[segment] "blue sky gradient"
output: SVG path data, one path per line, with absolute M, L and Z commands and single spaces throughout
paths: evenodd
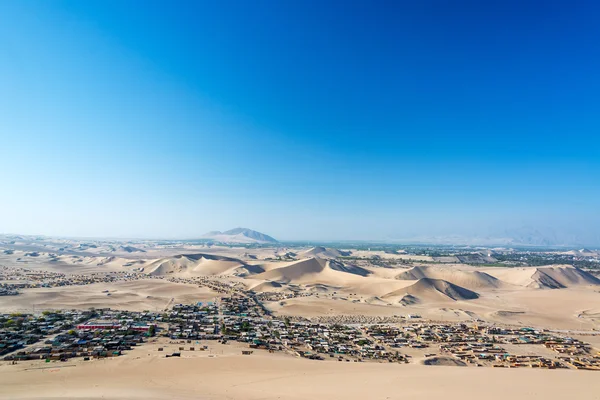
M 600 3 L 578 1 L 460 2 L 262 1 L 207 2 L 109 1 L 0 1 L 0 168 L 2 176 L 0 203 L 0 232 L 86 236 L 189 238 L 210 230 L 246 226 L 282 239 L 397 239 L 430 235 L 501 235 L 511 229 L 527 227 L 564 233 L 579 243 L 600 244 L 600 51 Z

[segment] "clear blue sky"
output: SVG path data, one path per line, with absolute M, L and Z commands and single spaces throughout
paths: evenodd
M 195 237 L 209 230 L 246 226 L 283 239 L 388 239 L 427 235 L 483 235 L 523 226 L 554 229 L 596 240 L 600 234 L 600 3 L 575 1 L 253 1 L 23 1 L 0 1 L 0 232 L 119 237 Z

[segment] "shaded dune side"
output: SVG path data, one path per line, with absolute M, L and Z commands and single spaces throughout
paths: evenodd
M 476 271 L 466 271 L 449 268 L 429 267 L 422 267 L 416 266 L 398 274 L 395 278 L 399 280 L 417 280 L 427 278 L 447 281 L 459 286 L 471 289 L 488 288 L 496 288 L 500 287 L 504 284 L 495 277 L 484 272 Z
M 449 300 L 453 301 L 478 299 L 479 294 L 468 289 L 440 279 L 422 278 L 415 283 L 409 286 L 389 293 L 382 297 L 385 299 L 396 298 L 401 300 L 407 298 L 406 295 L 410 295 L 411 300 L 416 297 L 417 299 L 442 300 Z
M 336 249 L 332 248 L 328 248 L 320 246 L 317 246 L 303 252 L 300 254 L 304 257 L 334 258 L 341 257 L 350 255 L 352 253 L 349 251 L 343 251 Z
M 329 268 L 337 271 L 349 273 L 365 277 L 371 274 L 371 272 L 359 266 L 347 265 L 337 261 L 331 260 L 328 264 Z
M 559 289 L 583 285 L 600 285 L 600 279 L 599 279 L 587 272 L 575 267 L 566 265 L 558 265 L 560 266 L 538 267 L 515 268 L 504 270 L 490 271 L 492 274 L 502 281 L 521 286 L 538 289 Z
M 300 280 L 310 275 L 317 274 L 325 270 L 326 264 L 326 260 L 315 258 L 312 258 L 303 260 L 289 264 L 283 267 L 276 268 L 254 276 L 255 279 L 260 279 L 288 283 Z
M 293 262 L 282 267 L 276 268 L 253 276 L 253 278 L 280 282 L 283 283 L 313 283 L 336 282 L 336 277 L 340 279 L 340 285 L 349 279 L 360 278 L 369 275 L 370 271 L 356 266 L 346 265 L 340 262 L 313 257 L 304 260 Z
M 188 255 L 179 255 L 172 257 L 157 260 L 145 267 L 144 272 L 152 276 L 158 276 L 170 274 L 179 275 L 217 275 L 229 273 L 247 274 L 255 272 L 261 272 L 262 268 L 255 266 L 246 265 L 243 261 L 233 258 L 206 254 L 190 254 Z
M 567 287 L 577 285 L 600 285 L 600 279 L 599 279 L 587 272 L 575 267 L 569 266 L 560 266 L 558 267 L 550 267 L 538 268 L 532 278 L 535 282 L 547 280 L 551 283 L 557 282 L 561 287 Z

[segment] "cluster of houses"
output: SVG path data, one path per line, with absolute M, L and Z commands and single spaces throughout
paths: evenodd
M 220 339 L 219 330 L 219 307 L 213 303 L 202 304 L 202 302 L 190 305 L 177 304 L 173 306 L 173 309 L 166 313 L 162 318 L 163 321 L 168 323 L 168 334 L 171 339 L 206 340 Z
M 156 328 L 155 324 L 140 321 L 143 313 L 135 313 L 104 310 L 99 311 L 54 313 L 44 314 L 49 317 L 60 315 L 64 317 L 63 324 L 54 324 L 53 328 L 39 333 L 33 336 L 23 333 L 20 347 L 11 349 L 11 354 L 5 356 L 3 360 L 12 361 L 34 360 L 63 361 L 76 357 L 87 359 L 119 356 L 125 351 L 144 342 L 146 337 L 153 335 Z M 35 344 L 45 338 L 44 343 Z
M 90 318 L 94 314 L 90 311 L 78 311 L 50 312 L 46 311 L 40 315 L 36 316 L 28 314 L 12 313 L 14 314 L 0 314 L 0 357 L 25 348 L 27 346 L 37 343 L 45 337 L 56 334 L 60 332 L 71 328 L 76 324 L 84 321 Z
M 447 324 L 415 323 L 401 326 L 383 325 L 377 325 L 364 328 L 368 335 L 372 337 L 376 342 L 389 347 L 400 347 L 425 348 L 438 345 L 441 353 L 448 354 L 469 364 L 480 366 L 504 367 L 561 368 L 570 367 L 580 369 L 600 369 L 600 354 L 594 355 L 589 345 L 573 338 L 564 338 L 544 331 L 540 331 L 529 328 L 503 328 L 505 327 L 459 324 Z M 520 354 L 510 354 L 503 345 L 540 345 L 540 351 L 544 347 L 555 351 L 562 355 L 555 359 L 542 355 Z
M 515 355 L 508 352 L 501 346 L 487 342 L 479 343 L 473 343 L 458 342 L 454 343 L 447 343 L 439 346 L 442 353 L 447 353 L 468 363 L 479 366 L 486 365 L 490 365 L 493 367 L 523 367 L 556 369 L 557 368 L 566 368 L 563 364 L 557 360 L 538 355 Z
M 578 340 L 570 338 L 566 338 L 563 340 L 556 340 L 548 341 L 544 344 L 547 348 L 551 349 L 560 354 L 557 358 L 572 368 L 590 370 L 600 370 L 600 351 L 597 351 L 595 354 L 589 345 Z
M 359 329 L 344 325 L 329 325 L 300 321 L 281 320 L 263 315 L 260 308 L 251 297 L 234 294 L 221 298 L 218 303 L 184 305 L 178 304 L 171 310 L 160 317 L 161 322 L 169 323 L 166 334 L 173 340 L 219 340 L 224 343 L 231 341 L 247 343 L 249 348 L 273 351 L 283 351 L 303 357 L 314 359 L 322 359 L 326 357 L 357 361 L 370 360 L 379 360 L 393 362 L 407 362 L 407 358 L 393 350 L 389 351 L 364 335 Z
M 405 355 L 401 354 L 396 350 L 387 348 L 376 341 L 362 330 L 348 325 L 336 324 L 331 325 L 306 322 L 294 322 L 287 325 L 282 338 L 286 346 L 295 350 L 301 355 L 312 354 L 322 355 L 328 357 L 348 361 L 352 360 L 358 362 L 370 360 L 407 363 L 409 358 Z

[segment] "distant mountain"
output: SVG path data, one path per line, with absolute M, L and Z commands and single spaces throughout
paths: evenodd
M 586 246 L 596 247 L 600 245 L 600 232 L 592 229 L 561 229 L 549 227 L 540 227 L 522 226 L 518 228 L 502 229 L 493 229 L 486 232 L 467 234 L 429 235 L 402 237 L 391 239 L 391 241 L 413 244 L 456 245 L 487 246 L 508 246 L 565 247 L 578 248 Z
M 201 237 L 204 239 L 209 239 L 220 242 L 229 243 L 258 243 L 262 244 L 269 243 L 278 243 L 278 241 L 271 236 L 246 228 L 241 228 L 241 227 L 222 232 L 218 231 L 211 231 Z

